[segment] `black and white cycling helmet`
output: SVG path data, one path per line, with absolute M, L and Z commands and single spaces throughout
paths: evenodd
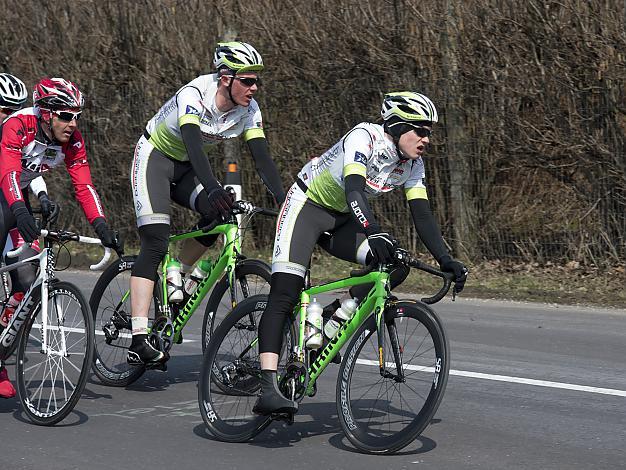
M 424 95 L 414 92 L 395 92 L 386 94 L 383 101 L 381 112 L 383 118 L 386 122 L 391 120 L 399 123 L 416 124 L 420 122 L 426 121 L 430 124 L 438 122 L 438 116 L 437 111 L 432 101 Z
M 262 71 L 264 67 L 262 57 L 255 48 L 248 44 L 243 42 L 226 42 L 218 44 L 214 54 L 213 64 L 218 71 L 226 68 L 235 73 L 250 72 L 258 72 Z
M 0 108 L 6 108 L 14 110 L 18 110 L 22 108 L 26 101 L 28 95 L 27 90 L 23 82 L 13 75 L 6 73 L 0 73 Z

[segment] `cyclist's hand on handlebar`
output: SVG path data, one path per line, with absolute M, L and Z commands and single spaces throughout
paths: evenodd
M 28 209 L 23 201 L 17 201 L 10 207 L 16 219 L 18 231 L 26 243 L 31 243 L 40 235 L 40 230 L 35 219 Z
M 44 220 L 47 220 L 50 225 L 54 225 L 58 217 L 59 212 L 57 209 L 57 204 L 49 198 L 48 194 L 42 191 L 38 196 L 40 203 L 42 215 L 44 216 Z
M 123 242 L 118 232 L 109 228 L 106 222 L 103 218 L 98 218 L 93 221 L 93 226 L 104 247 L 112 248 L 119 254 L 123 253 Z
M 388 232 L 373 231 L 368 234 L 367 238 L 371 253 L 372 253 L 374 263 L 391 263 L 395 258 L 395 240 Z
M 442 271 L 446 272 L 450 272 L 454 273 L 455 277 L 455 286 L 454 288 L 456 293 L 460 293 L 463 289 L 469 272 L 465 265 L 464 265 L 459 261 L 454 259 L 450 256 L 446 255 L 439 260 L 440 267 Z
M 220 186 L 219 186 L 207 192 L 209 204 L 214 211 L 220 216 L 225 219 L 228 217 L 231 208 L 234 202 L 234 198 L 230 193 Z

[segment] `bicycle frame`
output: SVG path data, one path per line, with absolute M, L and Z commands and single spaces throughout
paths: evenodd
M 47 329 L 44 325 L 48 325 L 48 303 L 46 300 L 48 296 L 49 283 L 54 277 L 53 264 L 53 260 L 51 259 L 54 255 L 49 247 L 45 247 L 40 253 L 31 257 L 8 266 L 0 268 L 0 274 L 9 272 L 27 264 L 33 264 L 36 259 L 39 264 L 39 272 L 35 280 L 25 294 L 23 299 L 17 307 L 10 321 L 0 336 L 0 360 L 5 359 L 4 354 L 18 338 L 22 327 L 28 318 L 33 304 L 33 293 L 35 289 L 40 288 L 41 292 L 42 326 L 42 353 L 49 354 L 49 346 L 47 342 Z M 61 351 L 57 353 L 63 356 L 66 352 L 65 335 L 61 334 Z M 59 318 L 59 328 L 63 331 L 63 322 Z
M 200 281 L 194 293 L 180 309 L 179 313 L 173 321 L 173 340 L 177 341 L 181 331 L 209 292 L 225 271 L 229 274 L 230 285 L 233 285 L 234 268 L 241 250 L 241 242 L 239 236 L 239 226 L 235 223 L 226 223 L 217 226 L 209 231 L 198 230 L 178 235 L 170 236 L 169 243 L 208 235 L 223 234 L 225 238 L 224 248 L 219 256 L 212 264 L 207 276 Z M 161 291 L 164 295 L 160 313 L 171 318 L 170 306 L 167 298 L 166 267 L 171 258 L 168 244 L 168 251 L 162 263 L 162 276 Z
M 381 333 L 382 318 L 386 302 L 389 294 L 389 273 L 384 271 L 373 271 L 363 276 L 346 278 L 333 282 L 311 287 L 302 291 L 300 298 L 300 305 L 299 309 L 300 319 L 297 352 L 300 360 L 304 363 L 305 341 L 305 330 L 306 312 L 311 296 L 338 289 L 343 289 L 358 285 L 371 283 L 375 284 L 359 305 L 354 315 L 340 327 L 336 334 L 323 349 L 319 350 L 317 357 L 308 367 L 309 380 L 305 393 L 310 396 L 315 393 L 314 388 L 317 379 L 344 345 L 373 312 L 376 316 L 376 322 L 379 334 L 379 364 L 382 371 L 385 364 L 384 353 L 381 342 Z

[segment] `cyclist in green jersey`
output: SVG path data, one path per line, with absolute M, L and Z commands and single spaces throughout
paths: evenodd
M 262 393 L 252 411 L 264 415 L 276 412 L 297 412 L 297 403 L 284 397 L 277 387 L 276 374 L 284 321 L 297 303 L 313 249 L 316 243 L 338 258 L 363 264 L 390 262 L 394 255 L 394 241 L 391 235 L 383 230 L 370 209 L 368 199 L 400 187 L 404 188 L 414 225 L 421 239 L 443 270 L 454 273 L 457 293 L 463 289 L 467 274 L 465 266 L 450 256 L 428 202 L 423 157 L 429 143 L 433 124 L 438 121 L 437 109 L 429 98 L 413 91 L 386 94 L 382 106 L 383 125 L 361 122 L 322 155 L 309 161 L 299 173 L 295 184 L 289 190 L 278 218 L 272 265 L 271 288 L 268 303 L 259 326 L 259 346 L 262 375 Z M 408 268 L 398 268 L 390 273 L 391 288 L 398 286 L 408 276 Z M 368 293 L 369 285 L 353 287 L 349 295 L 360 300 Z M 327 317 L 339 305 L 339 301 L 325 312 Z
M 243 135 L 255 162 L 256 169 L 266 186 L 280 205 L 284 199 L 284 192 L 279 174 L 271 157 L 264 133 L 260 109 L 253 97 L 258 90 L 259 74 L 264 67 L 260 54 L 250 45 L 242 42 L 218 43 L 213 62 L 217 73 L 198 77 L 182 87 L 168 100 L 148 123 L 136 146 L 131 174 L 131 181 L 141 245 L 139 256 L 133 267 L 131 279 L 132 341 L 126 360 L 133 365 L 148 365 L 166 362 L 167 355 L 153 348 L 147 339 L 147 318 L 158 266 L 166 253 L 170 228 L 170 200 L 202 214 L 198 226 L 205 226 L 218 217 L 227 217 L 233 202 L 231 195 L 222 187 L 213 174 L 206 152 L 207 147 L 220 141 Z M 187 243 L 180 256 L 183 267 L 192 265 L 215 240 L 213 235 Z

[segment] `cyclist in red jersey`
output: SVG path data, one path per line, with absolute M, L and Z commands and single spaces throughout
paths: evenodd
M 0 131 L 0 240 L 4 240 L 11 229 L 16 227 L 25 242 L 30 243 L 36 240 L 40 232 L 23 191 L 31 182 L 45 172 L 64 162 L 74 186 L 76 198 L 104 246 L 120 250 L 121 246 L 116 232 L 108 228 L 100 199 L 93 185 L 83 138 L 76 126 L 84 105 L 84 97 L 75 84 L 61 78 L 43 78 L 36 85 L 33 92 L 34 107 L 20 110 L 10 115 L 2 124 Z M 24 292 L 30 284 L 19 271 L 13 284 L 13 290 Z

